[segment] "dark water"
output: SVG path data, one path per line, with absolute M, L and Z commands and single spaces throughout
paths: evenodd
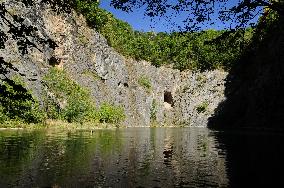
M 31 132 L 23 131 L 0 131 L 0 187 L 124 187 L 243 187 L 257 185 L 269 186 L 283 183 L 283 175 L 282 134 L 226 132 L 211 131 L 205 128 L 131 128 L 127 129 L 105 130 L 97 130 L 93 132 L 60 132 L 38 131 Z

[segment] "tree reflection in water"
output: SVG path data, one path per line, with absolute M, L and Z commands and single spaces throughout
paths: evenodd
M 218 144 L 215 139 L 215 133 L 205 128 L 129 128 L 127 129 L 103 130 L 96 130 L 92 132 L 63 132 L 57 133 L 45 131 L 28 132 L 22 131 L 15 132 L 4 131 L 0 132 L 0 187 L 118 187 L 186 187 L 190 186 L 199 187 L 227 187 L 228 181 L 225 163 L 226 155 L 223 149 Z

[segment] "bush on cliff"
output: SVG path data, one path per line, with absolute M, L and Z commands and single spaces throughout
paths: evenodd
M 56 68 L 51 68 L 48 74 L 44 78 L 44 82 L 46 86 L 46 92 L 45 107 L 48 117 L 52 119 L 61 119 L 66 120 L 69 122 L 81 122 L 85 121 L 88 116 L 90 116 L 90 112 L 93 112 L 95 108 L 94 104 L 90 97 L 90 95 L 87 89 L 81 87 L 69 77 L 69 75 L 65 72 Z
M 116 124 L 123 121 L 125 118 L 125 116 L 123 108 L 119 106 L 112 105 L 108 103 L 103 103 L 100 107 L 98 111 L 98 118 L 100 122 L 105 123 L 112 123 Z
M 45 107 L 48 117 L 52 119 L 59 119 L 66 120 L 69 122 L 79 122 L 96 121 L 108 123 L 120 123 L 125 118 L 124 111 L 121 107 L 114 106 L 107 103 L 103 103 L 99 109 L 97 109 L 92 99 L 88 90 L 82 87 L 77 83 L 71 79 L 69 75 L 65 72 L 56 68 L 52 68 L 49 72 L 44 79 L 45 85 L 47 86 L 46 91 Z
M 26 123 L 39 123 L 43 121 L 46 117 L 44 112 L 40 108 L 38 101 L 33 97 L 31 91 L 27 90 L 26 86 L 20 77 L 15 76 L 9 81 L 3 81 L 1 86 L 3 91 L 0 95 L 0 123 L 5 123 L 3 122 L 11 120 L 18 121 L 22 121 Z

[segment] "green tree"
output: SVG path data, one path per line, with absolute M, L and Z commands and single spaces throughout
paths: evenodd
M 186 12 L 188 16 L 184 21 L 186 30 L 196 30 L 200 29 L 200 26 L 206 22 L 210 23 L 215 22 L 212 20 L 217 13 L 220 20 L 228 23 L 229 27 L 236 25 L 236 28 L 246 28 L 250 24 L 252 19 L 262 14 L 262 8 L 267 7 L 283 15 L 284 13 L 284 0 L 242 0 L 234 1 L 233 3 L 228 0 L 205 0 L 201 1 L 197 0 L 181 0 L 177 1 L 167 0 L 142 0 L 138 1 L 128 0 L 112 0 L 111 5 L 118 9 L 120 9 L 128 12 L 142 7 L 145 11 L 145 15 L 152 17 L 159 16 L 169 16 L 169 14 L 175 14 L 177 15 L 183 12 Z

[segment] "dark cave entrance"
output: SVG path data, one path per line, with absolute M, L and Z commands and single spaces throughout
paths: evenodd
M 165 91 L 164 94 L 164 102 L 165 102 L 171 105 L 172 108 L 174 105 L 174 101 L 172 95 L 172 93 L 168 91 Z

